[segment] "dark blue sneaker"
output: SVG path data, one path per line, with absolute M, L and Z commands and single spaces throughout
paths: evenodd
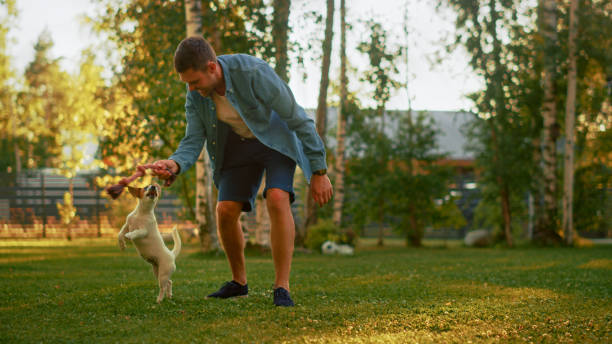
M 229 281 L 224 284 L 218 291 L 207 296 L 209 298 L 219 298 L 224 299 L 234 297 L 244 297 L 248 296 L 248 284 L 243 286 L 238 283 L 234 281 Z
M 294 306 L 294 302 L 292 300 L 290 296 L 290 293 L 285 289 L 281 287 L 274 289 L 274 304 L 277 306 L 291 307 Z

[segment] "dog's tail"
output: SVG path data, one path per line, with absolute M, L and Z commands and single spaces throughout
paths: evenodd
M 174 242 L 174 246 L 172 250 L 172 254 L 173 254 L 175 258 L 178 257 L 179 254 L 182 246 L 180 236 L 179 234 L 176 226 L 174 226 L 172 233 L 173 240 Z

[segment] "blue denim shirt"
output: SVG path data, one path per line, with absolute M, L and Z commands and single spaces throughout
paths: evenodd
M 321 139 L 317 133 L 314 122 L 296 102 L 292 93 L 288 86 L 267 63 L 260 59 L 243 54 L 217 56 L 221 65 L 226 85 L 226 97 L 237 111 L 247 126 L 260 142 L 273 149 L 280 152 L 294 160 L 303 171 L 308 183 L 313 171 L 326 169 L 325 150 Z M 180 174 L 189 169 L 196 161 L 205 143 L 210 159 L 214 183 L 218 186 L 219 173 L 223 165 L 226 138 L 230 129 L 229 125 L 217 119 L 215 105 L 210 97 L 203 97 L 196 91 L 188 91 L 185 104 L 187 125 L 185 135 L 178 148 L 170 158 L 180 165 Z

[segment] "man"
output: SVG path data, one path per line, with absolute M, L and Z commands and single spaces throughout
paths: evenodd
M 208 297 L 224 298 L 247 296 L 248 292 L 244 252 L 245 243 L 239 220 L 241 211 L 251 211 L 264 171 L 266 177 L 264 195 L 271 222 L 271 247 L 275 270 L 274 304 L 278 306 L 294 306 L 290 296 L 289 279 L 294 246 L 295 228 L 290 205 L 294 201 L 293 178 L 297 162 L 310 184 L 311 195 L 320 206 L 326 203 L 332 198 L 332 186 L 326 174 L 325 150 L 322 141 L 316 132 L 314 122 L 296 102 L 290 89 L 263 60 L 243 54 L 217 56 L 208 42 L 203 37 L 189 37 L 181 42 L 175 52 L 174 63 L 181 80 L 189 85 L 186 100 L 186 133 L 175 153 L 167 160 L 154 162 L 154 173 L 164 179 L 171 178 L 171 173 L 183 173 L 195 163 L 205 142 L 213 172 L 213 180 L 219 191 L 217 215 L 221 243 L 228 259 L 233 279 Z

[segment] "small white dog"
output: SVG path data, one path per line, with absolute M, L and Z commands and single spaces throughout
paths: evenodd
M 161 233 L 159 232 L 154 212 L 155 206 L 161 194 L 161 187 L 157 184 L 152 184 L 144 188 L 138 188 L 128 187 L 130 193 L 138 199 L 138 206 L 127 217 L 126 222 L 122 228 L 118 235 L 118 242 L 121 249 L 125 250 L 125 239 L 131 239 L 142 258 L 153 265 L 153 272 L 159 283 L 160 291 L 156 301 L 159 303 L 163 300 L 164 295 L 172 299 L 172 281 L 169 279 L 176 268 L 175 261 L 181 250 L 181 241 L 176 226 L 173 230 L 172 235 L 174 242 L 174 246 L 171 252 L 165 245 Z

